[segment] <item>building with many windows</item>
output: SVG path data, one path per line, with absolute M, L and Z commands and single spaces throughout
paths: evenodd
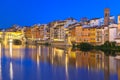
M 68 19 L 61 21 L 56 21 L 52 23 L 51 22 L 52 26 L 50 26 L 50 42 L 54 44 L 59 44 L 59 43 L 63 45 L 67 44 L 66 41 L 67 43 L 68 35 L 68 28 L 67 27 L 72 24 L 76 23 L 76 20 L 71 18 L 68 18 Z

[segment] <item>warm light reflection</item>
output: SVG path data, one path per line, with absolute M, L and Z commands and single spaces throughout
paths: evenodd
M 52 55 L 52 61 L 51 59 L 52 65 L 54 60 L 53 58 L 55 53 L 54 50 L 54 49 L 53 47 L 51 51 Z
M 1 42 L 0 45 L 0 59 L 2 56 L 2 51 Z
M 65 80 L 69 80 L 68 67 L 68 54 L 66 54 L 65 62 L 65 66 L 66 76 L 67 79 Z
M 39 60 L 40 57 L 38 53 L 37 55 L 37 65 L 39 68 L 39 64 L 40 58 Z
M 1 44 L 0 42 L 0 80 L 2 80 L 2 67 L 1 64 L 2 66 L 1 60 L 2 54 L 1 47 L 2 49 Z
M 12 58 L 12 42 L 9 43 L 10 47 L 10 51 L 9 49 L 10 53 L 10 58 Z
M 117 60 L 117 68 L 118 80 L 120 80 L 120 60 Z
M 72 51 L 72 49 L 68 48 L 64 49 L 58 48 L 52 47 L 54 48 L 48 49 L 51 51 L 48 51 L 49 57 L 50 55 L 49 53 L 51 53 L 51 55 L 50 61 L 52 64 L 59 65 L 64 65 L 67 71 L 67 67 L 70 65 L 77 67 L 75 68 L 77 69 L 81 67 L 85 67 L 89 69 L 87 70 L 94 69 L 98 70 L 101 69 L 103 67 L 104 69 L 103 62 L 104 64 L 104 59 L 100 57 L 104 57 L 102 53 L 101 52 L 97 53 L 96 51 L 87 52 L 77 51 Z M 42 57 L 47 58 L 45 57 L 44 57 L 42 54 L 40 58 L 41 59 Z
M 40 57 L 41 55 L 41 47 L 40 45 L 38 49 L 39 55 Z
M 39 67 L 40 58 L 41 54 L 41 46 L 38 46 L 37 49 L 37 66 Z
M 13 69 L 12 62 L 10 62 L 10 71 L 9 69 L 10 73 L 10 80 L 13 80 Z
M 111 74 L 113 74 L 117 72 L 116 68 L 117 64 L 116 66 L 116 61 L 114 57 L 110 56 L 109 55 L 109 60 L 110 70 Z
M 60 49 L 54 48 L 54 55 L 58 55 L 59 57 L 63 57 L 62 56 L 64 52 L 64 50 Z
M 79 50 L 73 50 L 70 48 L 64 48 L 66 49 L 62 48 L 51 47 L 37 46 L 31 46 L 27 47 L 28 51 L 26 52 L 28 53 L 27 56 L 25 51 L 25 47 L 23 50 L 22 46 L 16 46 L 12 45 L 12 43 L 9 44 L 8 52 L 7 51 L 7 50 L 6 48 L 5 56 L 13 58 L 17 59 L 15 58 L 17 58 L 22 60 L 23 56 L 25 59 L 26 55 L 27 57 L 29 57 L 29 59 L 34 60 L 37 64 L 37 66 L 38 70 L 40 66 L 40 62 L 48 62 L 54 66 L 55 65 L 60 66 L 64 66 L 65 68 L 65 70 L 66 80 L 69 80 L 69 66 L 73 66 L 77 69 L 76 70 L 84 67 L 85 68 L 89 71 L 96 71 L 96 72 L 100 70 L 103 70 L 105 74 L 110 75 L 106 72 L 108 71 L 113 74 L 117 73 L 117 70 L 119 69 L 116 69 L 117 65 L 115 64 L 117 64 L 115 59 L 113 58 L 115 57 L 107 57 L 102 53 L 104 52 L 93 51 L 87 52 L 83 52 Z M 13 69 L 12 62 L 10 62 L 10 76 L 12 80 L 13 78 Z M 1 63 L 1 58 L 0 60 L 0 65 Z M 108 67 L 108 63 L 109 65 L 111 67 Z M 0 71 L 1 69 L 1 64 L 0 66 Z M 7 53 L 8 53 L 10 54 L 8 55 Z M 0 46 L 1 47 L 1 43 Z M 0 49 L 1 52 L 1 48 Z M 1 57 L 1 53 L 0 55 Z M 119 71 L 120 73 L 120 70 Z
M 71 54 L 70 52 L 69 57 L 74 58 L 76 58 L 76 53 L 71 51 Z
M 9 46 L 8 44 L 5 48 L 5 56 L 9 58 L 20 59 L 21 59 L 21 62 L 24 57 L 25 53 L 25 48 L 23 46 L 19 45 L 13 45 L 12 41 L 11 43 L 10 41 Z

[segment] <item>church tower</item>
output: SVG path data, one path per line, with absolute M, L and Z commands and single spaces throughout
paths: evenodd
M 104 25 L 109 25 L 109 21 L 110 13 L 110 9 L 109 8 L 105 8 L 104 13 Z

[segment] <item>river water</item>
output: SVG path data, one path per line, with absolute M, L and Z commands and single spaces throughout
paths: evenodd
M 83 52 L 79 50 L 72 50 L 72 48 L 54 47 L 49 47 L 37 45 L 38 46 L 24 45 L 18 45 L 20 46 L 13 45 L 12 43 L 10 44 L 5 46 L 5 45 L 0 44 L 0 80 L 120 80 L 120 64 L 119 55 L 115 56 L 107 56 L 103 54 L 105 53 L 101 51 L 97 51 Z

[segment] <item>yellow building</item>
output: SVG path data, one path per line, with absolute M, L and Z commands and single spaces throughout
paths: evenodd
M 120 36 L 120 14 L 118 17 L 118 36 Z
M 71 42 L 79 43 L 83 42 L 92 43 L 96 43 L 96 34 L 97 30 L 96 27 L 84 27 L 80 24 L 76 24 L 75 26 L 74 24 L 74 27 L 70 29 Z
M 14 39 L 21 40 L 23 43 L 24 39 L 24 34 L 21 32 L 2 32 L 3 39 L 3 43 L 6 45 L 10 40 L 16 40 Z
M 79 34 L 81 33 L 78 33 L 82 31 L 81 28 L 82 30 L 82 26 L 81 25 L 77 23 L 77 24 L 70 25 L 68 28 L 69 28 L 69 34 L 71 38 L 71 42 L 73 43 L 77 43 L 75 42 L 79 43 L 80 41 L 80 35 Z
M 96 31 L 96 42 L 99 46 L 99 44 L 104 44 L 104 37 L 103 32 L 103 28 L 97 28 Z
M 96 43 L 96 28 L 89 27 L 85 28 L 84 28 L 81 26 L 77 26 L 76 29 L 76 42 L 79 43 L 83 42 L 92 43 Z
M 97 32 L 96 27 L 93 27 L 88 29 L 90 29 L 90 37 L 89 35 L 90 39 L 90 43 L 96 44 L 94 43 L 98 42 L 96 40 L 96 30 Z
M 76 43 L 78 43 L 82 42 L 82 37 L 81 39 L 82 35 L 82 27 L 83 26 L 80 25 L 76 26 L 75 33 L 76 37 L 75 35 L 76 41 Z
M 0 38 L 2 38 L 3 32 L 0 32 Z

